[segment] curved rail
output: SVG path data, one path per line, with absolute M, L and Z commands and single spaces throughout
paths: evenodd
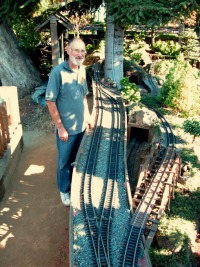
M 160 113 L 156 112 L 157 115 L 161 121 L 162 125 L 165 130 L 167 142 L 167 147 L 159 166 L 160 167 L 156 166 L 154 173 L 151 177 L 148 177 L 148 183 L 145 181 L 148 185 L 140 200 L 133 218 L 131 224 L 128 236 L 124 243 L 125 244 L 121 253 L 123 255 L 122 260 L 120 266 L 124 267 L 127 266 L 138 266 L 138 261 L 141 251 L 140 249 L 142 237 L 144 233 L 146 223 L 149 216 L 156 203 L 158 196 L 163 189 L 163 184 L 167 181 L 168 175 L 172 167 L 175 157 L 175 137 L 170 126 L 164 117 Z

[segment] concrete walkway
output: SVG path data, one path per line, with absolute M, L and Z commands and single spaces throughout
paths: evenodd
M 56 168 L 57 154 L 56 150 L 55 137 L 53 133 L 38 132 L 33 131 L 29 132 L 24 132 L 24 147 L 19 164 L 14 174 L 8 189 L 0 203 L 0 267 L 60 267 L 69 266 L 69 251 L 68 247 L 69 239 L 69 208 L 64 207 L 61 202 L 56 183 Z

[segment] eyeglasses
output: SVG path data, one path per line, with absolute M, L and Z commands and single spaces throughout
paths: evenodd
M 77 54 L 81 53 L 82 54 L 86 54 L 86 50 L 83 50 L 75 49 L 69 48 Z

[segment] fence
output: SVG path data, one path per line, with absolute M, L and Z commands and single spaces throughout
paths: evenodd
M 17 87 L 13 86 L 0 86 L 0 201 L 1 201 L 5 193 L 12 178 L 14 172 L 19 162 L 23 147 L 23 135 L 22 126 L 20 121 L 20 117 L 18 97 Z
M 21 129 L 20 115 L 19 110 L 18 95 L 17 88 L 13 86 L 0 86 L 0 159 L 4 157 L 7 150 L 10 150 L 9 153 L 12 154 L 18 141 L 18 134 L 20 135 L 22 134 Z

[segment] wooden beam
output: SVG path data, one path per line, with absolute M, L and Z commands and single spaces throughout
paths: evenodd
M 58 42 L 57 25 L 57 18 L 55 16 L 51 16 L 50 20 L 50 24 L 51 40 L 52 56 L 52 61 L 53 67 L 57 65 L 58 63 Z
M 4 125 L 4 115 L 2 104 L 0 107 L 0 120 L 1 136 L 1 142 L 2 146 L 1 150 L 3 149 L 3 151 L 7 149 L 7 146 L 6 133 Z M 4 154 L 3 152 L 2 154 L 2 150 L 1 152 L 1 156 L 5 155 Z

